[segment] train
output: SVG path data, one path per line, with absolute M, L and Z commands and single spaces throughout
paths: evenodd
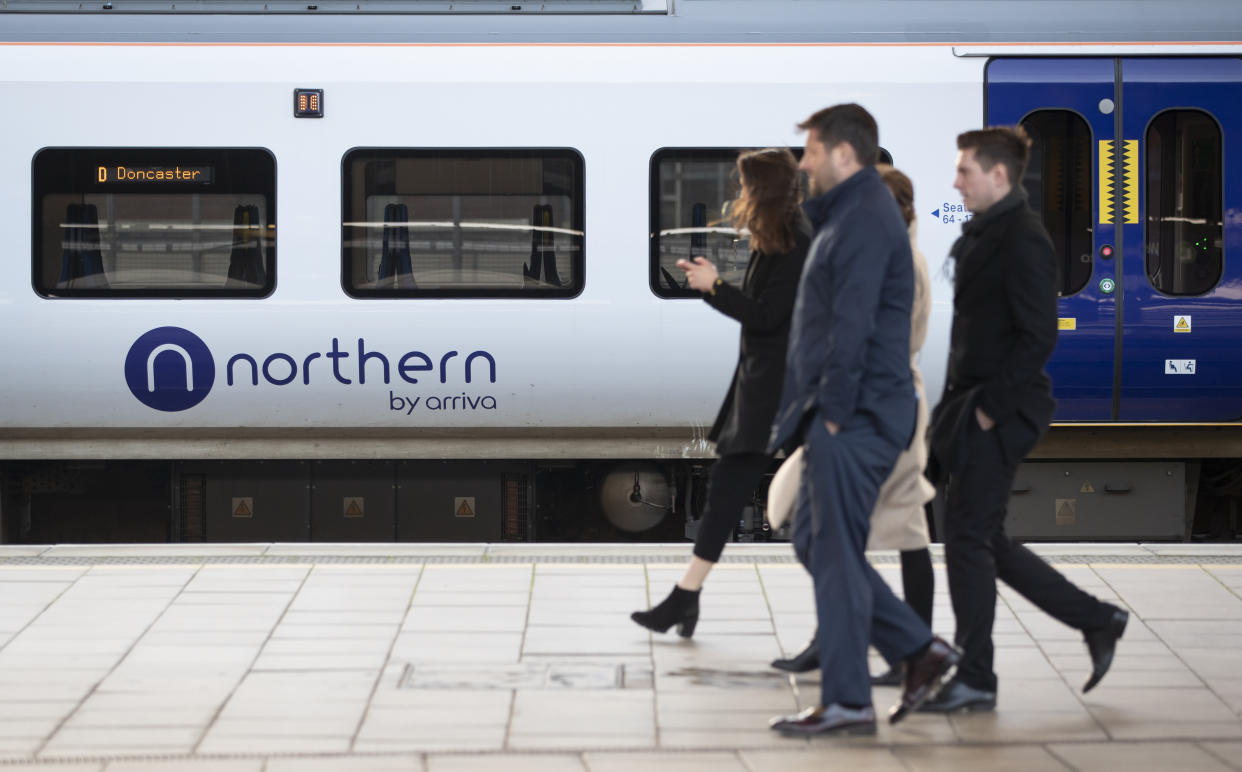
M 727 223 L 739 149 L 802 144 L 795 123 L 828 104 L 857 101 L 877 116 L 883 153 L 914 180 L 920 245 L 933 271 L 933 310 L 921 365 L 931 401 L 942 391 L 952 310 L 950 247 L 970 215 L 952 187 L 956 134 L 983 125 L 1024 125 L 1034 142 L 1024 184 L 1058 248 L 1059 342 L 1049 366 L 1058 403 L 1056 422 L 1014 483 L 1009 528 L 1019 537 L 1053 540 L 1166 540 L 1235 536 L 1242 481 L 1242 152 L 1242 20 L 1232 2 L 1208 0 L 1091 3 L 633 0 L 302 2 L 5 0 L 0 6 L 0 100 L 9 116 L 0 137 L 1 232 L 0 542 L 674 540 L 693 534 L 713 453 L 705 436 L 736 364 L 738 328 L 687 290 L 675 260 L 702 254 L 737 281 L 748 259 L 747 238 Z M 734 534 L 742 540 L 783 539 L 766 526 L 761 489 Z

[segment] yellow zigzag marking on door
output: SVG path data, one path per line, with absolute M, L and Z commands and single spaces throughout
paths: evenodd
M 1113 148 L 1114 142 L 1110 140 L 1101 140 L 1098 142 L 1099 148 L 1099 183 L 1098 187 L 1099 203 L 1099 224 L 1111 224 L 1114 218 L 1113 207 L 1113 184 L 1114 180 L 1113 169 Z
M 1138 200 L 1138 140 L 1125 140 L 1123 147 L 1123 208 L 1124 224 L 1135 224 L 1139 223 Z

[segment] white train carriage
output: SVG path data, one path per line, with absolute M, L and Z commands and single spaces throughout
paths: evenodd
M 1242 25 L 1224 2 L 1076 5 L 1080 20 L 1052 19 L 1040 4 L 656 1 L 300 3 L 8 2 L 0 11 L 0 98 L 7 114 L 0 165 L 7 206 L 1 210 L 0 315 L 5 330 L 0 440 L 3 541 L 616 538 L 628 531 L 666 539 L 694 520 L 702 471 L 712 456 L 704 437 L 736 361 L 737 326 L 694 300 L 677 281 L 674 259 L 701 250 L 735 276 L 745 267 L 747 243 L 723 221 L 737 148 L 802 144 L 794 123 L 827 104 L 857 100 L 878 117 L 882 145 L 915 183 L 922 247 L 933 267 L 933 314 L 922 364 L 930 395 L 939 395 L 945 363 L 952 287 L 940 269 L 963 215 L 951 181 L 955 135 L 982 123 L 985 70 L 993 57 L 1238 56 Z M 1065 539 L 1130 534 L 1108 519 L 1064 531 Z M 764 538 L 761 495 L 739 534 Z M 1197 457 L 1237 454 L 1228 444 Z M 609 521 L 581 515 L 600 505 Z

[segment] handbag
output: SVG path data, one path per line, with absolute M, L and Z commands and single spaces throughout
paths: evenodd
M 799 446 L 793 453 L 789 455 L 778 469 L 771 482 L 768 491 L 766 516 L 773 530 L 780 528 L 786 521 L 791 519 L 800 484 L 803 466 L 803 447 Z

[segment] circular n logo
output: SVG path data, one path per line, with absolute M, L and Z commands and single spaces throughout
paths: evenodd
M 196 405 L 206 397 L 214 383 L 215 367 L 211 352 L 203 341 L 189 330 L 169 326 L 154 329 L 139 337 L 131 347 L 125 360 L 124 375 L 131 393 L 141 402 L 151 408 L 167 412 L 183 411 Z

